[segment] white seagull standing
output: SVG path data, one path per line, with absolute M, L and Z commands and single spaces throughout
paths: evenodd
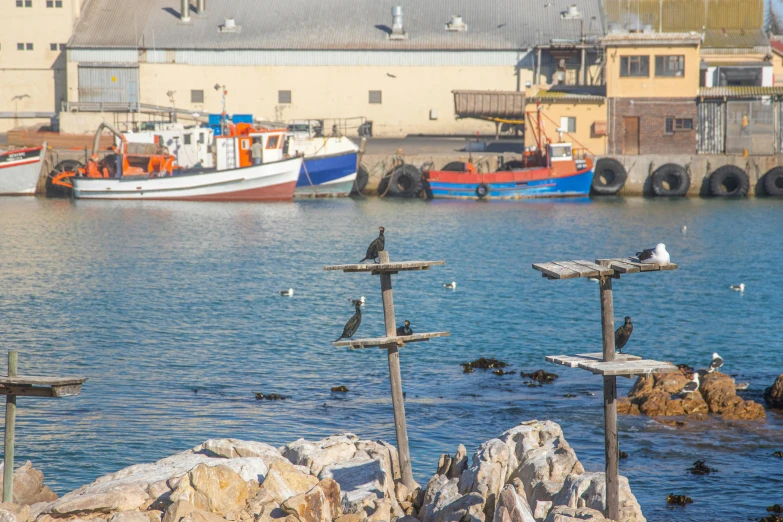
M 723 360 L 716 351 L 712 355 L 712 361 L 707 371 L 708 373 L 712 373 L 722 367 L 723 363 Z
M 287 290 L 277 292 L 282 296 L 289 296 L 289 297 L 294 295 L 294 289 L 292 288 L 290 288 Z
M 443 286 L 445 288 L 452 289 L 456 289 L 457 285 L 457 283 L 456 282 L 452 282 L 450 283 L 444 283 Z
M 693 393 L 699 389 L 699 376 L 697 372 L 694 372 L 691 380 L 687 383 L 685 385 L 680 394 Z
M 641 263 L 650 264 L 670 264 L 670 256 L 666 249 L 665 245 L 662 243 L 658 243 L 654 249 L 646 249 L 636 254 L 637 257 Z
M 744 292 L 745 286 L 745 284 L 743 283 L 738 284 L 740 285 L 730 285 L 730 289 L 740 292 Z

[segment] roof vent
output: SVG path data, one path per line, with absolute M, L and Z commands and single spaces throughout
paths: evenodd
M 226 18 L 224 24 L 220 26 L 220 32 L 225 33 L 236 33 L 241 31 L 241 26 L 236 26 L 235 19 L 231 18 Z
M 564 19 L 581 19 L 582 16 L 578 9 L 577 5 L 572 4 L 568 6 L 567 10 L 561 13 L 561 17 Z
M 465 31 L 469 28 L 464 22 L 461 15 L 452 15 L 451 21 L 446 24 L 446 31 L 455 31 L 460 32 Z
M 186 23 L 190 21 L 190 7 L 189 0 L 181 0 L 181 6 L 180 17 L 181 21 Z
M 404 31 L 403 20 L 403 10 L 402 6 L 396 6 L 392 8 L 392 25 L 391 34 L 389 34 L 387 38 L 396 40 L 403 39 L 407 39 L 408 34 Z

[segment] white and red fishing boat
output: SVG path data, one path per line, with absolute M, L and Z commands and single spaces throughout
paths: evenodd
M 24 148 L 6 151 L 0 151 L 0 195 L 34 195 L 39 178 L 42 164 L 46 151 L 46 144 L 40 147 Z
M 81 199 L 224 201 L 270 201 L 291 200 L 302 164 L 302 157 L 285 158 L 282 151 L 287 129 L 256 128 L 251 124 L 226 125 L 225 135 L 215 137 L 216 168 L 181 169 L 176 163 L 176 157 L 160 144 L 153 144 L 152 149 L 128 151 L 128 141 L 120 132 L 103 122 L 96 133 L 91 158 L 84 167 L 56 174 L 52 179 L 52 184 L 73 188 L 73 198 Z M 112 147 L 111 153 L 100 159 L 96 153 L 102 129 L 108 129 L 119 141 L 119 145 Z M 254 143 L 260 143 L 263 148 L 263 161 L 253 160 L 251 149 Z

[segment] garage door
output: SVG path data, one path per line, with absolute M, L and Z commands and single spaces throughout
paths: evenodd
M 115 67 L 80 65 L 78 70 L 79 92 L 79 102 L 113 103 L 125 103 L 135 105 L 138 101 L 138 67 Z

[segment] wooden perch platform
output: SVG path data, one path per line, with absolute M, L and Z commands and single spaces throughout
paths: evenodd
M 325 266 L 324 270 L 337 270 L 345 272 L 370 272 L 374 274 L 387 273 L 396 273 L 402 271 L 414 271 L 429 270 L 430 267 L 435 266 L 445 265 L 445 261 L 413 261 L 399 262 L 354 264 Z
M 657 264 L 646 264 L 632 261 L 628 258 L 619 258 L 615 259 L 597 259 L 595 263 L 583 260 L 569 261 L 557 261 L 545 263 L 536 263 L 531 266 L 542 273 L 542 276 L 551 279 L 568 279 L 584 277 L 615 276 L 621 274 L 678 269 L 678 265 L 671 263 L 663 265 Z
M 404 346 L 405 343 L 427 341 L 432 338 L 445 337 L 450 335 L 450 332 L 432 332 L 428 333 L 422 333 L 405 336 L 396 336 L 372 338 L 332 342 L 333 346 L 340 347 L 348 346 L 352 349 L 374 347 L 380 347 L 384 348 L 389 345 L 393 345 Z
M 0 395 L 32 396 L 39 397 L 55 397 L 55 398 L 78 395 L 80 393 L 82 384 L 88 379 L 73 377 L 67 378 L 36 376 L 22 376 L 6 377 L 4 376 L 0 378 Z
M 616 354 L 616 359 L 608 362 L 603 361 L 603 355 L 598 353 L 589 354 L 546 356 L 548 362 L 584 369 L 596 374 L 607 376 L 622 376 L 631 377 L 637 375 L 647 375 L 651 373 L 669 373 L 678 371 L 677 367 L 668 362 L 651 360 L 628 354 Z

